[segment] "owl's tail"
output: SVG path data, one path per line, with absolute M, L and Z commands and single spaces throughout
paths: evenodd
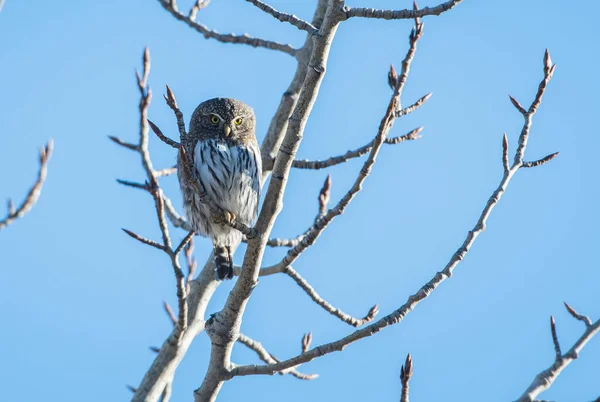
M 216 275 L 219 280 L 228 279 L 233 279 L 233 264 L 231 248 L 230 246 L 226 246 L 214 245 L 214 259 L 216 270 Z

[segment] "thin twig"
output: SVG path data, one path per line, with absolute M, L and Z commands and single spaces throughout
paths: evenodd
M 514 159 L 513 166 L 521 166 L 523 163 L 524 152 L 527 144 L 532 118 L 541 103 L 543 95 L 553 75 L 556 65 L 551 65 L 551 57 L 547 48 L 544 55 L 544 78 L 540 83 L 534 100 L 529 108 L 527 113 L 523 114 L 525 121 L 523 128 L 519 137 L 518 147 Z M 518 107 L 516 108 L 521 112 Z
M 410 354 L 408 354 L 405 361 L 405 364 L 401 366 L 400 379 L 402 388 L 400 402 L 409 402 L 409 381 L 411 377 L 413 372 L 412 359 Z
M 557 334 L 556 329 L 555 321 L 553 316 L 551 316 L 550 319 L 551 333 L 554 346 L 555 350 L 556 359 L 560 359 L 560 358 L 562 354 Z
M 186 247 L 193 237 L 195 233 L 194 231 L 189 231 L 189 232 L 174 251 L 173 253 L 176 255 L 177 255 L 182 251 L 184 247 Z
M 362 318 L 356 318 L 335 307 L 321 297 L 311 285 L 295 270 L 291 266 L 287 266 L 281 271 L 294 280 L 299 287 L 319 306 L 332 315 L 338 318 L 342 321 L 354 327 L 359 327 L 372 321 L 379 311 L 377 304 L 370 308 L 366 316 Z
M 527 112 L 523 107 L 515 98 L 510 95 L 509 96 L 509 97 L 512 103 L 519 112 L 524 115 L 528 113 Z
M 545 157 L 535 161 L 527 162 L 523 162 L 521 167 L 526 168 L 530 168 L 540 166 L 552 160 L 556 157 L 558 156 L 559 152 L 555 152 L 555 153 L 548 155 Z
M 148 120 L 148 124 L 149 124 L 153 131 L 161 141 L 170 146 L 175 148 L 179 148 L 180 144 L 164 135 L 158 126 L 155 125 L 152 121 Z M 183 130 L 185 133 L 185 125 L 183 125 Z M 178 112 L 182 115 L 180 111 Z M 179 125 L 179 121 L 178 119 L 178 123 Z
M 253 37 L 246 34 L 242 35 L 230 34 L 220 34 L 204 25 L 196 22 L 194 19 L 181 13 L 169 1 L 163 0 L 158 0 L 165 10 L 166 10 L 178 20 L 183 22 L 204 36 L 205 40 L 211 38 L 223 43 L 243 44 L 252 46 L 253 47 L 259 47 L 283 52 L 295 57 L 297 53 L 296 49 L 289 45 Z
M 347 19 L 354 17 L 371 18 L 391 20 L 394 19 L 411 19 L 434 15 L 438 16 L 443 13 L 451 9 L 463 1 L 461 0 L 450 0 L 433 7 L 427 7 L 417 10 L 403 9 L 405 10 L 383 10 L 371 8 L 352 8 L 346 7 L 344 11 Z
M 506 133 L 504 133 L 502 146 L 503 144 L 503 149 L 502 158 L 503 166 L 505 173 L 508 173 L 510 169 L 509 162 L 509 161 L 508 139 Z
M 160 250 L 162 251 L 166 250 L 164 245 L 150 239 L 141 236 L 127 229 L 123 228 L 122 229 L 123 231 L 133 238 L 143 243 L 144 244 L 151 246 Z
M 369 153 L 372 150 L 373 140 L 367 144 L 354 150 L 348 151 L 344 154 L 328 158 L 324 160 L 294 160 L 292 166 L 293 168 L 303 169 L 318 170 L 334 166 L 365 155 Z M 393 145 L 402 143 L 406 141 L 411 141 L 420 138 L 420 133 L 424 127 L 419 127 L 402 136 L 387 138 L 384 143 L 386 144 Z
M 260 342 L 252 339 L 245 335 L 240 333 L 237 341 L 257 353 L 257 354 L 261 360 L 268 364 L 276 363 L 280 361 L 265 349 Z M 306 380 L 312 380 L 317 378 L 319 374 L 305 374 L 299 372 L 294 368 L 279 372 L 280 375 L 290 374 L 299 379 Z
M 590 318 L 587 316 L 579 314 L 575 309 L 571 307 L 568 303 L 564 302 L 564 304 L 568 312 L 576 319 L 582 322 L 586 325 L 586 328 L 590 328 L 592 326 L 592 322 Z
M 301 344 L 301 349 L 302 353 L 303 353 L 310 349 L 310 346 L 312 342 L 312 332 L 311 332 L 304 334 Z
M 158 177 L 163 177 L 172 175 L 176 173 L 177 172 L 177 168 L 178 167 L 174 166 L 173 167 L 161 169 L 155 171 L 155 175 Z
M 194 242 L 192 237 L 185 247 L 186 264 L 188 268 L 188 276 L 187 281 L 188 285 L 193 278 L 195 272 L 197 268 L 197 261 L 193 254 L 194 252 Z
M 132 144 L 124 141 L 115 136 L 109 136 L 109 139 L 116 143 L 117 144 L 127 149 L 131 150 L 138 151 L 138 147 L 136 144 Z
M 47 144 L 40 149 L 39 161 L 40 165 L 36 181 L 19 207 L 15 209 L 11 200 L 9 198 L 8 205 L 9 205 L 7 217 L 1 220 L 0 221 L 0 231 L 9 225 L 15 220 L 22 217 L 31 210 L 33 206 L 38 200 L 47 175 L 48 162 L 52 154 L 53 148 L 53 140 L 49 140 Z
M 163 301 L 163 307 L 165 311 L 170 319 L 174 327 L 175 326 L 176 326 L 178 321 L 177 317 L 172 309 L 168 303 L 169 302 Z
M 157 218 L 162 238 L 162 244 L 142 237 L 130 231 L 123 229 L 126 233 L 140 241 L 153 247 L 163 250 L 169 257 L 175 274 L 179 312 L 176 322 L 178 324 L 175 333 L 179 340 L 187 327 L 187 289 L 185 285 L 185 279 L 178 258 L 180 252 L 190 239 L 193 234 L 189 233 L 175 250 L 173 251 L 166 215 L 172 216 L 169 211 L 173 207 L 168 201 L 169 209 L 166 205 L 168 199 L 163 193 L 158 181 L 159 174 L 153 167 L 148 147 L 149 140 L 148 135 L 150 122 L 147 117 L 148 111 L 152 96 L 148 83 L 148 78 L 151 66 L 149 49 L 146 48 L 143 55 L 143 68 L 142 75 L 136 72 L 137 83 L 140 94 L 140 101 L 139 105 L 140 121 L 139 143 L 136 147 L 136 151 L 140 154 L 142 164 L 148 180 L 143 184 L 121 180 L 119 183 L 132 187 L 146 190 L 153 196 Z
M 166 87 L 167 95 L 163 95 L 164 98 L 167 104 L 173 111 L 176 117 L 179 132 L 180 136 L 180 141 L 183 141 L 187 137 L 187 133 L 183 117 L 183 113 L 181 111 L 178 107 L 176 99 L 174 94 L 170 87 L 167 84 Z M 180 144 L 174 141 L 169 139 L 172 144 L 168 144 L 177 148 L 180 148 Z M 158 132 L 160 132 L 157 126 Z M 160 134 L 164 137 L 161 132 Z
M 307 32 L 312 35 L 316 33 L 318 29 L 308 22 L 297 17 L 297 16 L 278 11 L 271 6 L 259 0 L 245 0 L 252 4 L 256 7 L 280 21 L 289 23 L 299 29 Z
M 327 213 L 327 207 L 330 200 L 331 182 L 331 175 L 328 175 L 324 183 L 322 188 L 319 193 L 318 200 L 319 207 L 317 215 L 315 219 L 315 223 L 323 216 Z
M 536 401 L 536 397 L 541 393 L 549 388 L 564 369 L 574 360 L 578 358 L 579 354 L 588 341 L 591 340 L 594 335 L 600 331 L 600 319 L 592 324 L 589 318 L 578 315 L 566 302 L 565 305 L 570 314 L 575 318 L 586 323 L 586 330 L 569 350 L 565 354 L 561 354 L 553 318 L 551 318 L 551 331 L 556 355 L 553 364 L 548 368 L 542 371 L 536 375 L 533 381 L 524 393 L 514 402 L 529 402 Z
M 210 4 L 210 0 L 196 0 L 195 4 L 194 5 L 190 10 L 188 17 L 191 21 L 195 21 L 198 11 L 206 7 Z
M 399 110 L 395 112 L 395 117 L 398 118 L 405 116 L 415 111 L 421 106 L 428 100 L 431 98 L 432 94 L 433 93 L 429 93 L 419 99 L 413 104 L 405 108 Z
M 127 180 L 119 179 L 115 180 L 120 184 L 124 185 L 125 186 L 143 190 L 145 191 L 149 191 L 149 186 L 147 182 L 145 183 L 140 183 Z

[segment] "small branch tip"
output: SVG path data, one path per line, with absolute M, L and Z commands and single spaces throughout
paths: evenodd
M 165 311 L 169 317 L 174 327 L 175 325 L 176 327 L 178 320 L 174 312 L 170 306 L 167 301 L 163 300 L 163 307 Z

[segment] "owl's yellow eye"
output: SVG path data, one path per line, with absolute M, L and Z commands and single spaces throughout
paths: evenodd
M 242 124 L 242 118 L 236 118 L 234 121 L 235 125 L 239 125 L 238 126 Z
M 211 122 L 216 125 L 216 123 L 217 125 L 220 121 L 219 117 L 215 115 L 211 115 Z

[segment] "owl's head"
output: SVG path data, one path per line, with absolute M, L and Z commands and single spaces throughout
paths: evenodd
M 189 133 L 190 135 L 202 138 L 220 138 L 245 142 L 255 137 L 255 118 L 253 109 L 241 101 L 229 98 L 214 98 L 201 103 L 196 109 L 191 117 Z

